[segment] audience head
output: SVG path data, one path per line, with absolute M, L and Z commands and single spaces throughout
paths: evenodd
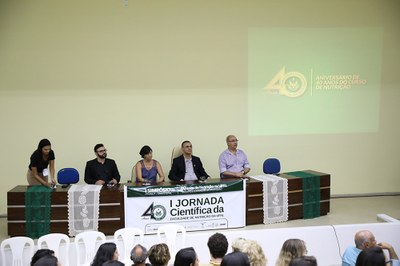
M 384 253 L 381 247 L 375 246 L 376 247 L 367 248 L 363 249 L 358 256 L 356 262 L 355 266 L 384 266 L 386 265 L 386 261 Z
M 152 265 L 153 266 L 163 266 L 167 265 L 171 257 L 170 256 L 169 248 L 168 248 L 167 244 L 163 243 L 159 244 L 157 244 L 152 246 L 149 251 L 148 253 L 148 257 Z
M 139 244 L 132 249 L 131 253 L 131 257 L 130 257 L 134 264 L 138 264 L 145 263 L 146 260 L 148 256 L 147 249 L 141 245 Z
M 174 266 L 197 266 L 199 265 L 199 261 L 196 253 L 193 247 L 187 247 L 189 248 L 184 248 L 178 251 L 175 257 Z
M 248 256 L 249 261 L 252 266 L 263 266 L 267 265 L 267 260 L 263 251 L 262 247 L 256 241 L 242 238 L 238 238 L 233 241 L 232 246 L 233 250 L 236 251 L 240 251 L 244 253 Z
M 289 239 L 284 242 L 284 243 L 281 249 L 276 265 L 288 265 L 291 260 L 295 258 L 301 257 L 306 255 L 307 251 L 306 246 L 304 241 L 300 239 Z
M 105 262 L 111 260 L 118 260 L 119 255 L 115 243 L 107 242 L 108 243 L 103 243 L 98 249 L 96 254 L 91 265 L 95 266 L 99 266 L 103 264 Z
M 104 266 L 125 266 L 125 264 L 117 260 L 110 260 L 105 262 L 101 265 Z
M 143 159 L 144 157 L 145 159 L 145 156 L 151 153 L 152 153 L 152 149 L 147 145 L 146 145 L 142 147 L 139 153 Z
M 221 266 L 250 266 L 249 260 L 247 255 L 244 253 L 239 251 L 235 251 L 233 252 L 228 254 L 223 257 L 221 264 Z
M 210 253 L 213 258 L 223 258 L 226 253 L 227 253 L 229 243 L 228 245 L 228 242 L 226 236 L 220 233 L 215 233 L 209 238 L 207 243 Z
M 354 242 L 355 240 L 355 244 L 358 249 L 363 249 L 372 247 L 376 245 L 376 243 L 375 236 L 370 231 L 366 230 L 361 230 L 363 231 L 358 231 L 355 235 Z
M 244 238 L 239 237 L 239 238 L 234 239 L 232 243 L 232 247 L 233 251 L 241 251 L 241 247 L 243 246 L 246 241 L 246 239 Z
M 33 265 L 34 266 L 59 266 L 61 265 L 58 260 L 54 255 L 44 255 L 44 256 L 38 259 Z
M 296 258 L 295 258 L 290 261 L 289 266 L 317 266 L 317 261 L 315 257 L 313 256 L 304 256 Z
M 31 260 L 31 261 L 30 265 L 33 266 L 35 263 L 36 262 L 43 257 L 50 255 L 50 256 L 54 256 L 54 251 L 49 249 L 40 249 L 36 251 Z

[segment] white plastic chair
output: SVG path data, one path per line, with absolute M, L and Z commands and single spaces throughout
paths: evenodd
M 177 146 L 172 149 L 171 160 L 171 167 L 173 163 L 173 160 L 183 154 L 181 146 Z
M 83 231 L 85 232 L 78 233 L 75 237 L 75 245 L 77 257 L 77 265 L 90 265 L 97 251 L 98 247 L 106 241 L 106 237 L 105 237 L 104 233 L 96 231 Z M 81 261 L 82 258 L 84 258 L 84 262 L 82 264 Z M 81 241 L 82 243 L 83 241 L 83 249 L 82 246 Z
M 53 250 L 55 254 L 54 255 L 56 256 L 63 266 L 68 266 L 69 248 L 70 243 L 70 239 L 67 235 L 59 233 L 49 233 L 51 234 L 47 234 L 40 237 L 39 238 L 37 243 L 38 249 L 47 248 Z
M 29 265 L 34 252 L 34 242 L 32 238 L 26 237 L 18 236 L 20 237 L 13 237 L 3 240 L 1 243 L 0 250 L 1 248 L 2 265 L 6 266 L 22 266 Z M 7 248 L 11 251 L 11 256 L 12 256 L 11 260 L 11 264 L 9 264 L 10 261 L 6 262 L 6 254 Z
M 129 265 L 133 263 L 130 259 L 130 252 L 136 244 L 143 244 L 144 240 L 144 233 L 141 229 L 132 227 L 130 228 L 123 228 L 116 231 L 115 230 L 114 237 L 114 242 L 117 246 L 117 250 L 118 250 L 120 255 L 120 259 L 119 260 Z
M 182 225 L 174 224 L 167 224 L 159 227 L 157 231 L 158 242 L 161 243 L 165 243 L 168 245 L 171 257 L 171 260 L 174 260 L 177 250 L 182 248 L 185 247 L 186 237 L 186 230 Z

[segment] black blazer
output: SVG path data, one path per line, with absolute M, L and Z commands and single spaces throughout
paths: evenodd
M 185 159 L 184 159 L 183 155 L 181 155 L 173 160 L 173 163 L 170 171 L 168 177 L 171 180 L 180 181 L 178 180 L 184 179 L 186 171 Z M 193 156 L 192 154 L 192 162 L 194 170 L 194 172 L 197 178 L 204 176 L 208 178 L 209 176 L 206 172 L 199 157 Z

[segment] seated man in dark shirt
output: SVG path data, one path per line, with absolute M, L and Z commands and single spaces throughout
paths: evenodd
M 113 184 L 118 184 L 120 180 L 120 175 L 116 164 L 114 160 L 106 158 L 107 156 L 107 151 L 103 144 L 98 144 L 94 146 L 94 151 L 97 158 L 94 159 L 87 162 L 85 169 L 85 175 L 84 179 L 87 184 L 93 184 L 102 185 L 110 183 Z
M 192 155 L 192 145 L 190 141 L 184 141 L 181 145 L 182 150 L 183 154 L 173 160 L 172 166 L 168 176 L 170 180 L 176 180 L 174 181 L 185 180 L 185 181 L 192 180 L 206 180 L 209 176 L 204 169 L 200 158 Z

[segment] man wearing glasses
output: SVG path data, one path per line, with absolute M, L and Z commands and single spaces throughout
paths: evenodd
M 247 158 L 246 154 L 241 150 L 237 149 L 238 143 L 238 139 L 233 135 L 228 135 L 226 138 L 228 148 L 222 152 L 219 158 L 219 166 L 220 174 L 221 178 L 235 177 L 240 178 L 244 177 L 250 170 L 250 165 Z
M 173 160 L 172 166 L 168 176 L 170 180 L 174 180 L 176 181 L 183 180 L 187 181 L 192 180 L 196 180 L 203 181 L 209 177 L 202 165 L 200 158 L 192 155 L 192 145 L 190 141 L 185 141 L 181 144 L 182 152 L 183 154 Z
M 96 144 L 94 148 L 94 153 L 95 151 L 96 158 L 87 162 L 85 169 L 85 175 L 84 179 L 87 184 L 94 184 L 99 185 L 110 184 L 111 186 L 119 183 L 120 179 L 120 175 L 116 164 L 114 160 L 107 158 L 107 151 L 103 144 Z

